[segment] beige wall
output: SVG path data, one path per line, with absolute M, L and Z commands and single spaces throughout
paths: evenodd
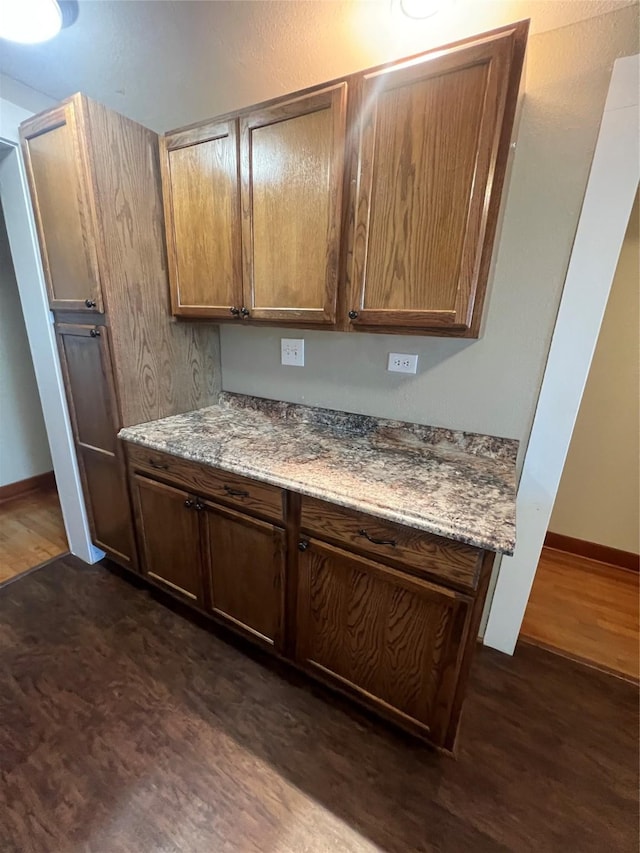
M 243 328 L 226 325 L 221 328 L 223 387 L 228 390 L 523 439 L 529 432 L 585 188 L 614 58 L 638 52 L 638 6 L 631 6 L 530 37 L 526 77 L 526 96 L 492 285 L 489 292 L 486 328 L 480 341 L 472 341 L 304 331 L 306 367 L 282 367 L 279 363 L 279 337 L 300 335 L 292 330 Z M 335 56 L 341 56 L 346 67 L 388 59 L 388 44 L 380 38 L 366 44 L 366 56 L 362 41 L 331 40 L 320 30 L 311 56 L 314 80 L 320 81 L 335 73 Z M 387 352 L 419 353 L 419 373 L 413 378 L 386 373 Z M 263 74 L 255 74 L 255 98 L 267 95 L 261 83 Z M 245 79 L 238 100 L 249 101 Z M 506 23 L 513 11 L 507 2 L 502 7 Z M 527 14 L 527 3 L 517 3 L 518 13 Z M 278 62 L 270 52 L 261 61 Z M 305 40 L 313 42 L 313 33 L 305 33 Z M 327 27 L 332 4 L 327 4 Z M 413 40 L 410 49 L 419 49 Z
M 52 464 L 27 336 L 3 217 L 0 208 L 0 486 L 12 483 L 52 470 Z
M 640 552 L 640 309 L 639 206 L 637 195 L 617 269 L 550 523 L 550 531 L 636 553 Z

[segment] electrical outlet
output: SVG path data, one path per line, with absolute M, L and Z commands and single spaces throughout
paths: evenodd
M 418 356 L 417 354 L 389 353 L 387 370 L 390 372 L 394 372 L 416 374 L 417 370 Z
M 304 366 L 304 339 L 281 339 L 281 364 L 292 366 Z

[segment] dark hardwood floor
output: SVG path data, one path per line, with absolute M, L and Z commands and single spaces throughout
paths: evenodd
M 114 853 L 253 853 L 339 853 L 355 851 L 541 851 L 625 853 L 638 850 L 637 763 L 637 690 L 630 684 L 533 647 L 520 647 L 513 659 L 482 648 L 475 660 L 456 759 L 441 756 L 292 674 L 285 679 L 259 656 L 251 657 L 158 602 L 146 589 L 138 588 L 102 567 L 88 567 L 69 556 L 0 587 L 0 849 L 5 853 L 95 851 Z

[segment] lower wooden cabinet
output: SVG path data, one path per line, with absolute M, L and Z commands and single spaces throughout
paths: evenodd
M 214 504 L 188 492 L 135 473 L 132 482 L 143 574 L 158 583 L 268 646 L 282 647 L 284 596 L 285 534 L 282 528 Z
M 140 552 L 143 574 L 185 597 L 202 605 L 204 601 L 199 536 L 199 517 L 196 508 L 196 499 L 186 492 L 141 476 L 135 475 L 132 480 Z
M 202 515 L 204 530 L 204 550 L 208 592 L 208 608 L 217 615 L 269 645 L 281 647 L 283 637 L 285 534 L 283 529 L 262 521 L 206 503 Z
M 229 475 L 211 468 L 209 473 L 186 461 L 128 444 L 127 451 L 142 573 L 156 584 L 265 647 L 289 659 L 305 672 L 349 695 L 413 733 L 449 751 L 454 747 L 466 682 L 494 555 L 419 531 L 360 516 L 355 519 L 363 532 L 374 531 L 376 538 L 352 536 L 353 511 L 273 489 L 273 500 L 242 504 L 242 510 L 218 502 L 218 480 L 229 481 Z M 245 479 L 242 496 L 266 485 Z M 273 516 L 280 505 L 284 507 L 281 524 Z M 384 535 L 389 554 L 375 544 Z
M 446 730 L 453 698 L 453 690 L 470 609 L 470 600 L 465 596 L 314 540 L 302 540 L 299 563 L 296 653 L 297 660 L 322 677 L 363 698 L 367 703 L 440 742 Z

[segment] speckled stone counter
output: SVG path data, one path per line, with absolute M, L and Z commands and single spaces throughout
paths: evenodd
M 217 405 L 120 430 L 121 439 L 261 481 L 485 549 L 510 554 L 515 546 L 516 441 L 230 394 L 222 392 Z

